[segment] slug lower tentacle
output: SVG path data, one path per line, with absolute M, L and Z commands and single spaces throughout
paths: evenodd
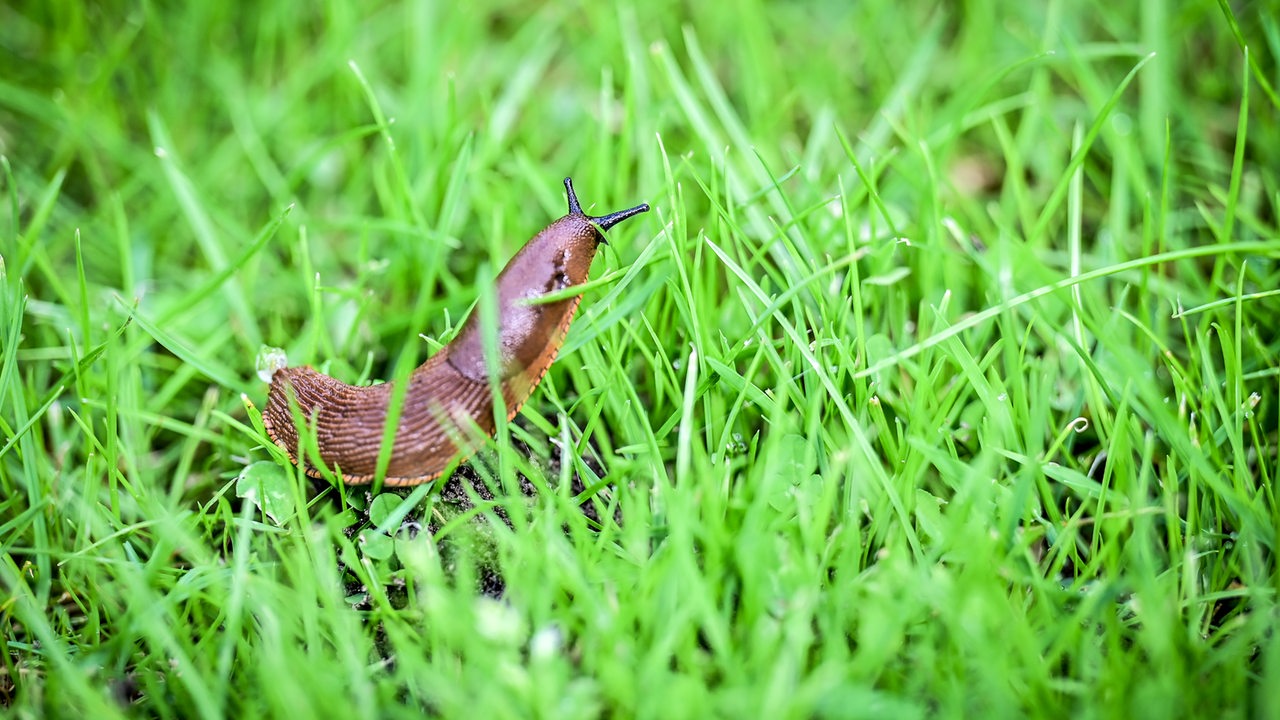
M 645 204 L 597 218 L 584 215 L 569 178 L 564 179 L 570 212 L 534 236 L 507 264 L 497 278 L 499 373 L 496 377 L 510 421 L 542 379 L 562 345 L 582 294 L 547 303 L 532 302 L 547 294 L 585 283 L 603 231 L 650 208 Z M 386 485 L 414 485 L 437 478 L 458 456 L 472 453 L 484 436 L 492 435 L 496 426 L 489 368 L 484 351 L 484 337 L 478 312 L 473 312 L 453 340 L 410 374 L 385 476 Z M 278 370 L 272 378 L 263 420 L 269 437 L 315 478 L 321 475 L 298 451 L 299 435 L 291 402 L 313 430 L 322 463 L 339 471 L 347 484 L 365 484 L 373 481 L 395 383 L 354 387 L 305 366 Z

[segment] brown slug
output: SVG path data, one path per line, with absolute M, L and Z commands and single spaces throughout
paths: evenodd
M 497 278 L 498 346 L 501 370 L 497 380 L 510 421 L 545 375 L 562 344 L 582 294 L 546 303 L 531 304 L 543 295 L 585 283 L 599 244 L 605 241 L 602 231 L 649 209 L 647 204 L 599 217 L 584 215 L 569 177 L 564 180 L 570 212 L 538 233 L 510 259 Z M 496 427 L 490 377 L 484 351 L 484 338 L 478 309 L 473 311 L 453 340 L 410 374 L 385 475 L 385 485 L 414 485 L 438 478 L 456 457 L 469 455 Z M 313 477 L 321 475 L 298 451 L 299 436 L 291 401 L 313 430 L 322 463 L 340 473 L 346 484 L 365 484 L 373 481 L 394 383 L 354 387 L 304 366 L 277 370 L 272 377 L 263 419 L 268 435 Z

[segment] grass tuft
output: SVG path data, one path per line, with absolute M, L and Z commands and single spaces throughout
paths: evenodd
M 438 716 L 882 717 L 1099 715 L 1265 717 L 1276 715 L 1280 440 L 1280 140 L 1274 79 L 1276 24 L 1260 4 L 1086 1 L 1021 7 L 979 0 L 951 7 L 896 3 L 587 4 L 576 8 L 508 3 L 155 7 L 127 14 L 64 2 L 0 7 L 0 578 L 0 706 L 12 717 Z M 264 435 L 257 358 L 268 347 L 352 383 L 401 378 L 451 338 L 469 311 L 492 315 L 491 279 L 528 237 L 565 212 L 559 182 L 569 174 L 592 213 L 648 201 L 654 210 L 612 232 L 560 357 L 523 411 L 449 481 L 390 493 L 308 480 Z

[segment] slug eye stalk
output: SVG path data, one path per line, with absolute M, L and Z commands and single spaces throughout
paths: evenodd
M 532 237 L 509 261 L 497 278 L 499 368 L 492 376 L 484 352 L 484 339 L 476 312 L 471 313 L 454 339 L 409 375 L 385 478 L 386 485 L 414 485 L 438 478 L 454 460 L 471 454 L 485 435 L 492 435 L 496 427 L 492 385 L 500 387 L 508 421 L 513 418 L 545 375 L 560 348 L 581 299 L 581 294 L 545 303 L 529 303 L 530 299 L 585 283 L 603 231 L 650 209 L 648 203 L 598 217 L 584 214 L 569 177 L 564 178 L 569 212 Z M 356 387 L 303 366 L 278 370 L 272 378 L 263 419 L 269 436 L 313 477 L 322 476 L 299 452 L 299 435 L 293 412 L 310 419 L 322 464 L 339 469 L 346 484 L 372 483 L 395 383 Z
M 649 211 L 650 207 L 646 202 L 634 207 L 602 216 L 585 216 L 582 210 L 573 187 L 571 177 L 565 177 L 564 182 L 567 195 L 570 215 L 583 215 L 595 225 L 606 231 L 624 220 L 639 214 Z

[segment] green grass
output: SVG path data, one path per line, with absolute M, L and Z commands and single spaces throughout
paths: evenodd
M 1280 439 L 1280 104 L 1275 87 L 1280 25 L 1262 3 L 1057 1 L 1050 3 L 620 3 L 558 7 L 511 2 L 461 11 L 448 4 L 142 5 L 123 15 L 73 2 L 0 7 L 0 298 L 0 706 L 14 717 L 424 716 L 565 717 L 1280 716 L 1278 443 Z M 472 465 L 478 483 L 373 496 L 305 479 L 265 442 L 258 414 L 267 393 L 254 368 L 264 345 L 350 381 L 394 377 L 435 351 L 522 241 L 562 214 L 565 174 L 596 213 L 647 200 L 655 211 L 615 229 L 561 357 L 521 414 Z M 278 494 L 245 496 L 247 466 Z

